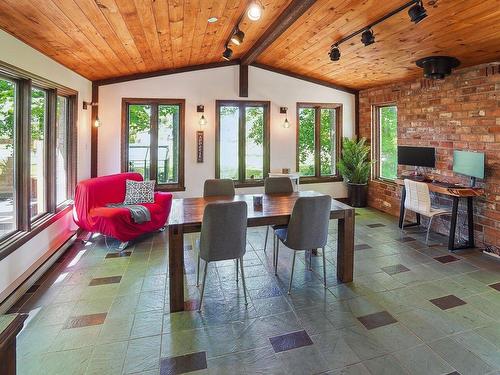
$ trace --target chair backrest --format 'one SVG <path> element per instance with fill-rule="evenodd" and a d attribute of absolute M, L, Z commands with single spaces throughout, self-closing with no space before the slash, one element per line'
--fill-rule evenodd
<path fill-rule="evenodd" d="M 269 177 L 265 179 L 264 188 L 266 194 L 291 193 L 294 191 L 292 182 L 290 178 L 286 177 Z"/>
<path fill-rule="evenodd" d="M 298 198 L 294 206 L 288 226 L 287 237 L 285 241 L 285 245 L 290 248 L 296 250 L 303 250 L 321 248 L 325 246 L 327 241 L 332 197 L 325 195 L 312 197 L 304 197 Z"/>
<path fill-rule="evenodd" d="M 404 180 L 406 195 L 404 204 L 405 208 L 418 213 L 428 213 L 431 208 L 431 203 L 428 185 L 425 183 L 406 179 Z"/>
<path fill-rule="evenodd" d="M 200 257 L 206 261 L 214 261 L 240 258 L 245 254 L 246 248 L 247 218 L 247 206 L 246 202 L 240 201 L 235 202 L 211 203 L 206 205 L 204 212 L 202 223 L 200 241 Z"/>
<path fill-rule="evenodd" d="M 204 192 L 203 197 L 217 196 L 234 196 L 235 194 L 234 182 L 230 179 L 207 179 L 204 184 Z"/>

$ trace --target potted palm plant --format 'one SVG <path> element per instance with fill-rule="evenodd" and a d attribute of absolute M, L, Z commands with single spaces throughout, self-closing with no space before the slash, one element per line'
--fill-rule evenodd
<path fill-rule="evenodd" d="M 362 138 L 358 140 L 346 138 L 344 138 L 341 159 L 339 160 L 338 167 L 340 173 L 343 177 L 348 186 L 349 204 L 354 207 L 364 207 L 367 205 L 368 185 L 368 181 L 370 176 L 371 164 L 369 159 L 370 151 L 370 147 L 366 143 L 366 139 Z"/>

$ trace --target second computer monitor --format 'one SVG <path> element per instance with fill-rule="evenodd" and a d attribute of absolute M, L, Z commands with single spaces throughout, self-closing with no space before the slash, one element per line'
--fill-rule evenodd
<path fill-rule="evenodd" d="M 398 164 L 402 165 L 422 167 L 426 167 L 435 168 L 435 148 L 431 147 L 422 147 L 402 146 L 398 146 Z"/>

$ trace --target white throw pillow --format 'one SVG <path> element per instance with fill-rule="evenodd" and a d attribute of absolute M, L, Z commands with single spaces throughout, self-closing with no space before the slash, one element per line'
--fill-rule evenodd
<path fill-rule="evenodd" d="M 154 194 L 155 180 L 143 181 L 126 180 L 126 190 L 125 199 L 123 204 L 131 204 L 150 203 L 154 203 Z"/>

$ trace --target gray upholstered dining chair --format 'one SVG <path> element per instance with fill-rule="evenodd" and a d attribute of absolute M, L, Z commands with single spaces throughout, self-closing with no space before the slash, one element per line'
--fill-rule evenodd
<path fill-rule="evenodd" d="M 289 223 L 287 228 L 276 229 L 275 233 L 278 239 L 275 250 L 275 274 L 277 275 L 279 248 L 280 241 L 289 248 L 293 250 L 293 255 L 292 266 L 289 284 L 288 294 L 290 294 L 296 257 L 296 252 L 302 250 L 309 250 L 322 248 L 324 286 L 326 289 L 326 270 L 325 247 L 327 242 L 331 203 L 331 196 L 321 195 L 323 196 L 305 197 L 298 198 L 294 206 Z M 308 262 L 311 264 L 311 254 Z"/>
<path fill-rule="evenodd" d="M 269 177 L 265 179 L 264 188 L 265 194 L 282 194 L 293 193 L 294 189 L 293 188 L 292 180 L 288 177 Z M 268 225 L 266 230 L 264 250 L 266 252 L 268 239 L 269 231 L 270 227 Z M 285 227 L 287 226 L 273 226 L 272 229 L 274 230 Z M 273 266 L 275 260 L 273 258 Z"/>
<path fill-rule="evenodd" d="M 243 257 L 246 251 L 247 215 L 247 206 L 246 202 L 239 201 L 235 202 L 210 203 L 206 205 L 204 212 L 202 223 L 198 258 L 205 260 L 202 286 L 198 311 L 201 311 L 206 282 L 207 268 L 209 263 L 212 262 L 232 259 L 236 260 L 236 279 L 238 282 L 238 263 L 239 263 L 244 292 L 245 304 L 247 306 L 247 294 L 244 274 Z"/>
<path fill-rule="evenodd" d="M 204 190 L 203 197 L 220 196 L 235 196 L 235 189 L 233 180 L 229 179 L 207 179 L 204 184 Z"/>

